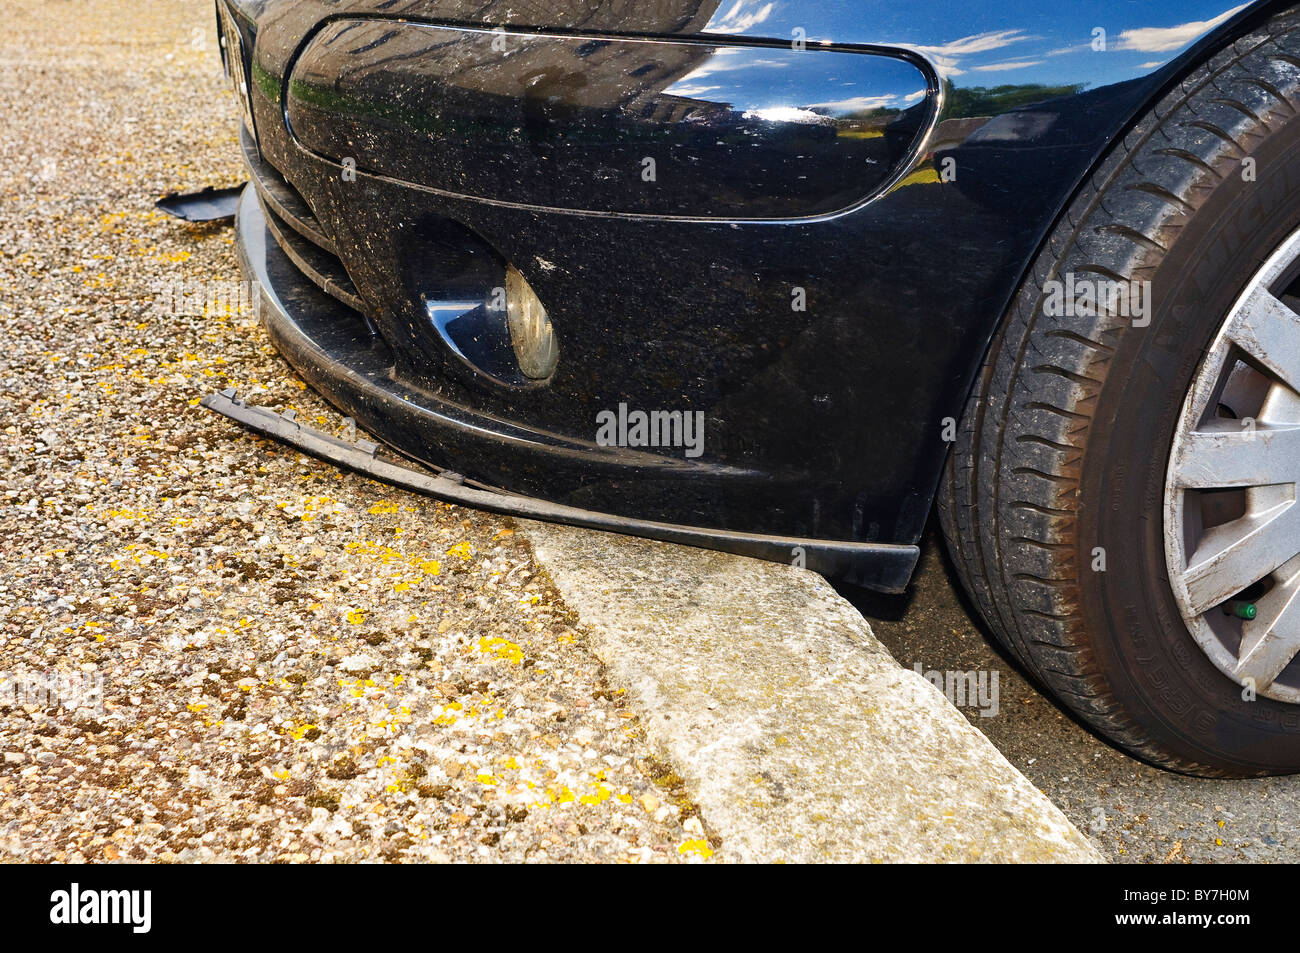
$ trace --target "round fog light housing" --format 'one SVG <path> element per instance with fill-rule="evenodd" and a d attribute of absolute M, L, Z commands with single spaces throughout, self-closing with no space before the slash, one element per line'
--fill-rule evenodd
<path fill-rule="evenodd" d="M 558 364 L 558 343 L 545 308 L 525 278 L 514 266 L 509 265 L 506 276 L 507 321 L 513 350 L 521 372 L 532 380 L 545 380 L 553 374 Z"/>

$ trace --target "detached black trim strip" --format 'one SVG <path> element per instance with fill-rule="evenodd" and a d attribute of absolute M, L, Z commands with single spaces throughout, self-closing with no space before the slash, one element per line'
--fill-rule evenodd
<path fill-rule="evenodd" d="M 397 487 L 452 503 L 487 511 L 723 551 L 788 564 L 797 550 L 802 550 L 806 567 L 813 570 L 842 577 L 866 570 L 879 589 L 902 591 L 919 556 L 919 548 L 906 545 L 843 543 L 793 538 L 770 537 L 636 520 L 466 485 L 457 474 L 435 475 L 386 461 L 377 455 L 378 444 L 367 440 L 345 441 L 301 423 L 292 410 L 283 414 L 239 400 L 233 388 L 204 397 L 199 404 L 254 431 L 335 465 Z"/>

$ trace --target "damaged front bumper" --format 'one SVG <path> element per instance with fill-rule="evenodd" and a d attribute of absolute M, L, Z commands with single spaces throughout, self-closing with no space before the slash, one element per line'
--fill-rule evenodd
<path fill-rule="evenodd" d="M 410 393 L 391 373 L 391 353 L 354 310 L 304 275 L 303 262 L 294 260 L 272 233 L 254 185 L 244 191 L 236 218 L 237 246 L 245 277 L 258 289 L 260 316 L 278 350 L 310 384 L 363 427 L 397 449 L 411 446 L 410 434 L 434 430 L 452 435 L 475 424 L 432 406 L 428 393 Z M 205 397 L 203 405 L 255 431 L 344 468 L 453 503 L 506 514 L 702 547 L 800 566 L 888 593 L 903 591 L 920 554 L 917 546 L 833 541 L 746 533 L 636 519 L 512 494 L 446 473 L 437 476 L 381 459 L 374 443 L 343 441 L 267 409 L 247 405 L 229 391 Z M 520 452 L 559 459 L 578 451 L 558 443 L 540 448 L 522 433 L 517 436 Z"/>

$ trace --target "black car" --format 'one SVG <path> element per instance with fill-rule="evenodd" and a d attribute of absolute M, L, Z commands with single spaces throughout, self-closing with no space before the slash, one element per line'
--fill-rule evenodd
<path fill-rule="evenodd" d="M 783 560 L 889 593 L 906 588 L 931 507 L 936 507 L 964 585 L 998 639 L 1066 706 L 1130 752 L 1168 768 L 1206 775 L 1255 775 L 1300 770 L 1300 118 L 1300 15 L 1283 4 L 1223 0 L 955 3 L 926 8 L 877 0 L 474 0 L 218 0 L 224 58 L 244 108 L 240 138 L 252 181 L 238 206 L 238 247 L 273 340 L 302 376 L 370 432 L 442 476 L 422 476 L 296 426 L 263 426 L 342 463 L 477 505 Z M 226 394 L 210 404 L 255 424 L 254 413 Z"/>

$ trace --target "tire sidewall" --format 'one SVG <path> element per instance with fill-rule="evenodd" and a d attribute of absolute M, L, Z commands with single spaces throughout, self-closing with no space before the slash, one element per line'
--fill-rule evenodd
<path fill-rule="evenodd" d="M 1094 633 L 1097 661 L 1115 696 L 1134 719 L 1179 757 L 1235 773 L 1264 774 L 1292 771 L 1300 764 L 1300 707 L 1258 697 L 1249 701 L 1242 687 L 1213 665 L 1182 620 L 1169 582 L 1163 531 L 1164 495 L 1171 445 L 1187 394 L 1203 358 L 1237 299 L 1267 257 L 1300 226 L 1300 121 L 1296 119 L 1275 130 L 1253 149 L 1255 180 L 1248 182 L 1240 170 L 1194 196 L 1204 198 L 1178 229 L 1168 229 L 1173 242 L 1154 269 L 1138 269 L 1132 277 L 1152 281 L 1153 310 L 1149 327 L 1123 329 L 1110 360 L 1081 465 L 1078 554 L 1084 615 Z M 1105 550 L 1105 572 L 1092 571 L 1097 546 Z"/>

